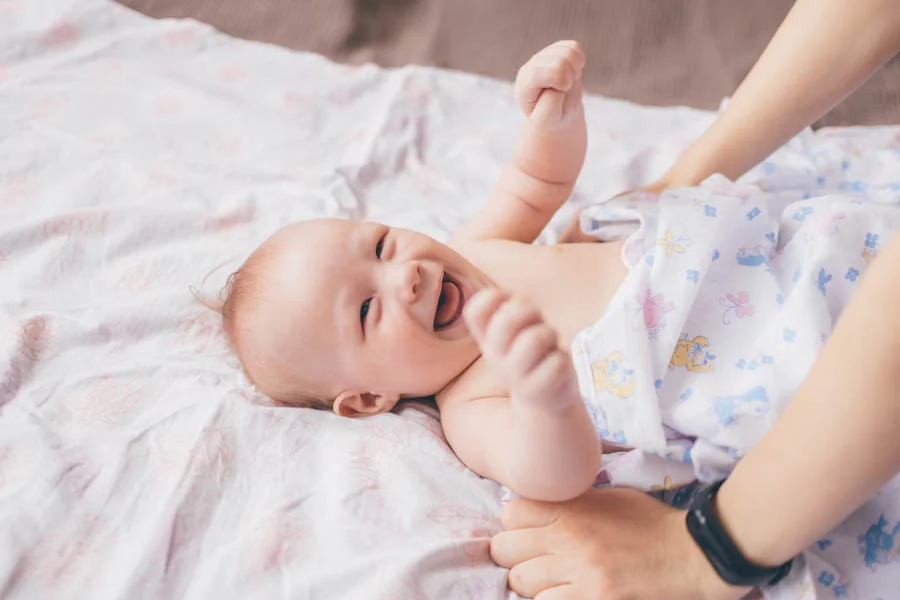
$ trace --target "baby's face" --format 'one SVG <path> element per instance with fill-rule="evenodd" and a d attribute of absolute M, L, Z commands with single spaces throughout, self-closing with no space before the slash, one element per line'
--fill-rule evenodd
<path fill-rule="evenodd" d="M 275 234 L 267 243 L 276 245 L 263 296 L 274 299 L 273 306 L 256 326 L 256 342 L 266 347 L 266 354 L 273 355 L 334 395 L 344 391 L 396 394 L 405 397 L 424 397 L 438 392 L 478 357 L 479 351 L 461 316 L 465 301 L 490 282 L 482 272 L 453 250 L 425 235 L 378 224 L 331 219 L 296 223 Z"/>

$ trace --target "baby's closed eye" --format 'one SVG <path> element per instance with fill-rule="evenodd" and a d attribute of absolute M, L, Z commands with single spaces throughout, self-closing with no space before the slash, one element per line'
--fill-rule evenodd
<path fill-rule="evenodd" d="M 365 324 L 366 318 L 368 313 L 372 298 L 368 298 L 362 303 L 360 313 L 360 322 L 365 330 Z"/>

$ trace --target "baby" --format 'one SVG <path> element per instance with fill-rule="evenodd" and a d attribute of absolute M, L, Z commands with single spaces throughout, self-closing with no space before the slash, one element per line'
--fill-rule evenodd
<path fill-rule="evenodd" d="M 897 213 L 876 214 L 840 199 L 804 208 L 795 222 L 778 227 L 779 214 L 756 189 L 714 183 L 686 197 L 637 194 L 586 210 L 581 221 L 586 233 L 602 239 L 602 231 L 640 224 L 640 231 L 622 242 L 531 245 L 570 194 L 583 164 L 587 141 L 580 80 L 585 58 L 577 42 L 560 41 L 540 51 L 519 70 L 515 85 L 516 101 L 527 117 L 508 165 L 485 206 L 446 246 L 422 234 L 378 224 L 318 219 L 290 225 L 266 240 L 234 275 L 222 310 L 225 329 L 250 379 L 263 392 L 284 404 L 330 409 L 346 418 L 389 412 L 400 399 L 435 397 L 448 443 L 469 468 L 531 498 L 557 502 L 578 496 L 596 481 L 603 451 L 644 448 L 647 468 L 654 458 L 681 460 L 687 470 L 664 470 L 664 487 L 691 480 L 699 463 L 725 470 L 759 439 L 805 375 L 856 278 L 831 282 L 830 272 L 865 268 L 865 256 L 832 267 L 837 255 L 822 241 L 844 230 L 849 245 L 861 235 L 868 242 L 888 233 Z M 753 321 L 768 309 L 773 317 Z"/>
<path fill-rule="evenodd" d="M 272 235 L 232 277 L 223 311 L 225 329 L 250 379 L 264 393 L 282 403 L 328 409 L 348 418 L 390 411 L 400 399 L 435 397 L 446 436 L 458 456 L 475 472 L 504 483 L 522 495 L 553 501 L 574 497 L 592 485 L 599 467 L 601 444 L 579 392 L 568 348 L 576 333 L 595 322 L 627 272 L 621 261 L 619 244 L 569 244 L 546 247 L 531 244 L 572 191 L 585 157 L 586 139 L 581 80 L 585 59 L 578 42 L 560 41 L 540 51 L 520 69 L 515 86 L 516 101 L 527 117 L 512 158 L 483 209 L 446 245 L 417 232 L 371 223 L 324 219 L 295 223 Z"/>

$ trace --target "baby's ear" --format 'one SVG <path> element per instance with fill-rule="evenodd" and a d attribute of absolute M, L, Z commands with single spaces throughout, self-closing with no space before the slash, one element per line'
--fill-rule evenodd
<path fill-rule="evenodd" d="M 347 390 L 340 393 L 335 399 L 333 405 L 334 412 L 340 416 L 353 418 L 363 416 L 370 416 L 391 411 L 399 400 L 399 394 L 385 394 Z"/>

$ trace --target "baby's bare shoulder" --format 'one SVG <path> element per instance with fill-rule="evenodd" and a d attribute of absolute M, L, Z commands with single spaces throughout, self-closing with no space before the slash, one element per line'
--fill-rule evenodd
<path fill-rule="evenodd" d="M 486 398 L 509 397 L 509 392 L 506 386 L 500 378 L 488 368 L 486 363 L 480 357 L 461 374 L 443 389 L 437 393 L 435 397 L 439 410 L 443 411 L 450 406 L 467 403 Z"/>

